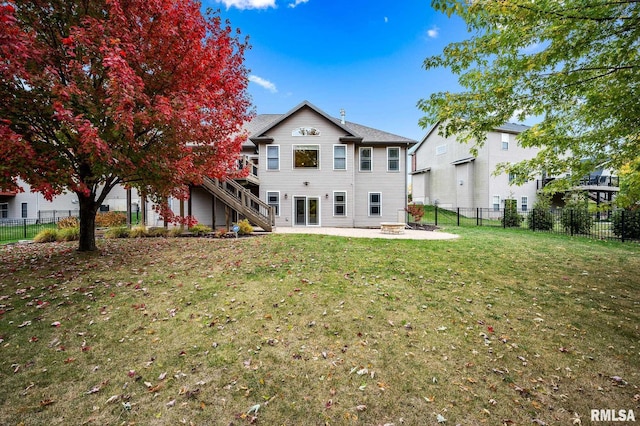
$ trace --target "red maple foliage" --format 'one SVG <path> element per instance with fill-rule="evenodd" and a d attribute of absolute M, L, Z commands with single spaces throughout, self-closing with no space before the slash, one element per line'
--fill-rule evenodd
<path fill-rule="evenodd" d="M 203 175 L 225 179 L 233 171 L 245 135 L 240 131 L 242 123 L 252 117 L 251 102 L 246 92 L 247 71 L 243 64 L 246 41 L 215 13 L 201 14 L 199 2 L 192 0 L 33 0 L 28 2 L 6 1 L 0 4 L 0 156 L 0 187 L 16 189 L 18 177 L 49 199 L 67 190 L 77 193 L 80 210 L 80 251 L 96 250 L 94 224 L 96 211 L 111 189 L 119 184 L 135 188 L 156 201 L 170 196 L 186 197 L 185 185 L 201 183 Z"/>

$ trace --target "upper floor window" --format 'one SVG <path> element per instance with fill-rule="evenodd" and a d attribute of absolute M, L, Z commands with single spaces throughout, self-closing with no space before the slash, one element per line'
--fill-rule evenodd
<path fill-rule="evenodd" d="M 346 155 L 346 146 L 342 145 L 334 145 L 334 164 L 333 166 L 334 170 L 347 170 Z"/>
<path fill-rule="evenodd" d="M 526 196 L 522 196 L 521 199 L 521 210 L 524 212 L 528 211 L 528 197 Z"/>
<path fill-rule="evenodd" d="M 446 153 L 447 151 L 447 146 L 448 145 L 444 144 L 436 147 L 436 155 L 441 155 Z"/>
<path fill-rule="evenodd" d="M 387 171 L 400 171 L 400 147 L 388 147 L 387 150 Z"/>
<path fill-rule="evenodd" d="M 301 128 L 294 129 L 292 132 L 292 136 L 320 136 L 320 132 L 317 128 L 311 127 L 299 127 Z"/>
<path fill-rule="evenodd" d="M 318 145 L 293 145 L 294 155 L 294 168 L 308 168 L 317 169 L 319 168 L 320 154 Z"/>
<path fill-rule="evenodd" d="M 373 150 L 369 147 L 362 147 L 359 149 L 360 157 L 360 166 L 359 171 L 372 171 L 372 156 Z"/>
<path fill-rule="evenodd" d="M 505 133 L 501 133 L 501 149 L 504 150 L 508 150 L 509 148 L 509 134 Z"/>
<path fill-rule="evenodd" d="M 279 146 L 275 145 L 267 145 L 267 170 L 279 170 Z"/>
<path fill-rule="evenodd" d="M 0 203 L 0 218 L 8 218 L 8 203 Z"/>

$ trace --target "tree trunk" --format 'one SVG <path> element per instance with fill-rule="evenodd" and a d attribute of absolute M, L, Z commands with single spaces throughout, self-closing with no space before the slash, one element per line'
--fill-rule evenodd
<path fill-rule="evenodd" d="M 91 196 L 87 196 L 83 194 L 77 194 L 79 202 L 80 224 L 79 246 L 77 251 L 84 252 L 95 251 L 97 250 L 95 238 L 95 220 L 98 207 L 98 203 Z"/>

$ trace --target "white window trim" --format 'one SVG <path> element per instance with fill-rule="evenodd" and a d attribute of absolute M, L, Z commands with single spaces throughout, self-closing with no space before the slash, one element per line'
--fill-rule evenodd
<path fill-rule="evenodd" d="M 266 196 L 267 204 L 270 205 L 269 200 L 269 194 L 277 194 L 278 199 L 277 202 L 277 211 L 275 215 L 276 217 L 280 217 L 280 214 L 282 210 L 281 201 L 281 195 L 280 191 L 266 191 Z"/>
<path fill-rule="evenodd" d="M 347 198 L 348 200 L 347 191 L 345 190 L 337 190 L 333 191 L 333 217 L 344 218 L 348 217 L 348 205 Z M 336 215 L 335 211 L 336 201 L 335 196 L 336 198 L 336 193 L 344 193 L 344 211 L 345 211 L 344 215 Z"/>
<path fill-rule="evenodd" d="M 281 160 L 280 151 L 280 145 L 267 145 L 266 152 L 266 163 L 265 167 L 267 171 L 279 171 L 280 169 Z M 278 167 L 277 169 L 269 168 L 269 148 L 276 148 L 277 152 L 278 163 Z"/>
<path fill-rule="evenodd" d="M 321 146 L 318 144 L 299 144 L 292 144 L 292 170 L 321 170 Z M 296 148 L 301 146 L 312 147 L 317 147 L 318 158 L 317 161 L 317 167 L 314 168 L 310 167 L 295 167 L 295 154 Z"/>
<path fill-rule="evenodd" d="M 365 173 L 373 172 L 373 167 L 374 151 L 373 147 L 360 147 L 359 150 L 359 156 L 358 160 L 359 172 L 367 172 Z M 370 169 L 368 170 L 363 170 L 362 167 L 362 151 L 366 149 L 369 149 L 371 154 L 370 159 Z"/>
<path fill-rule="evenodd" d="M 436 156 L 446 154 L 447 150 L 447 144 L 444 144 L 436 146 L 435 153 Z"/>
<path fill-rule="evenodd" d="M 401 166 L 401 151 L 400 147 L 387 147 L 387 172 L 396 173 L 402 172 L 401 171 L 402 167 Z M 390 160 L 391 160 L 390 153 L 391 150 L 396 150 L 398 151 L 398 155 L 397 159 L 398 163 L 398 169 L 396 170 L 392 170 L 389 168 Z"/>
<path fill-rule="evenodd" d="M 505 151 L 509 150 L 509 143 L 510 141 L 509 134 L 505 133 L 501 133 L 501 150 Z M 505 146 L 506 143 L 506 148 Z"/>
<path fill-rule="evenodd" d="M 498 195 L 493 195 L 492 198 L 491 206 L 492 210 L 496 211 L 500 209 L 501 204 L 502 200 L 500 196 Z M 498 203 L 498 207 L 496 210 L 495 205 L 496 203 L 494 202 L 496 199 L 497 197 Z"/>
<path fill-rule="evenodd" d="M 528 196 L 522 196 L 521 199 L 521 211 L 529 211 L 528 207 L 529 205 L 528 200 Z M 522 207 L 525 207 L 526 205 L 526 210 Z"/>
<path fill-rule="evenodd" d="M 348 170 L 348 163 L 347 159 L 348 157 L 348 153 L 347 146 L 343 144 L 334 144 L 333 147 L 333 170 L 338 171 L 344 171 Z M 345 167 L 342 169 L 337 169 L 336 166 L 336 147 L 340 147 L 344 148 L 345 155 L 344 160 L 345 158 Z"/>
<path fill-rule="evenodd" d="M 376 191 L 370 191 L 372 192 L 368 192 L 368 217 L 381 217 L 383 216 L 382 209 L 382 192 Z M 371 212 L 371 195 L 374 194 L 378 194 L 379 196 L 379 210 L 380 210 L 378 215 L 372 215 Z"/>

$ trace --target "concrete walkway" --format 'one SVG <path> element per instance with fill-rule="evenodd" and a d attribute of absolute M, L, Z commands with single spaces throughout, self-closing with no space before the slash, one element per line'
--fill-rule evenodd
<path fill-rule="evenodd" d="M 458 235 L 437 231 L 430 231 L 406 229 L 403 234 L 383 234 L 380 229 L 360 228 L 343 228 L 321 227 L 275 227 L 273 233 L 288 234 L 316 234 L 338 236 L 360 238 L 400 239 L 411 240 L 446 240 L 455 239 L 459 237 Z"/>

